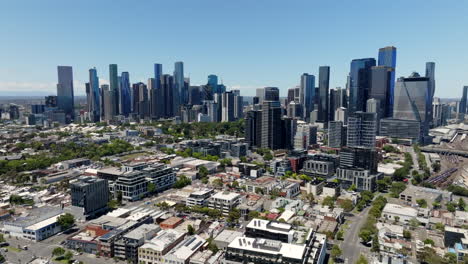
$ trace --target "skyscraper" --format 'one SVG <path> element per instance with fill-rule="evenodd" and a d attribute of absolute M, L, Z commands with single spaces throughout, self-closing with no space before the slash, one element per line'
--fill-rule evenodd
<path fill-rule="evenodd" d="M 352 114 L 351 113 L 348 119 L 347 145 L 347 146 L 351 147 L 355 147 L 374 148 L 375 144 L 377 124 L 377 117 L 376 113 L 368 113 L 359 111 Z"/>
<path fill-rule="evenodd" d="M 278 100 L 274 101 L 270 101 L 264 100 L 262 104 L 261 131 L 261 148 L 268 148 L 273 150 L 277 149 L 281 149 L 283 146 L 284 139 L 282 135 L 282 122 L 281 118 L 282 114 L 281 104 Z"/>
<path fill-rule="evenodd" d="M 69 123 L 74 119 L 74 99 L 73 76 L 73 72 L 71 66 L 58 66 L 57 70 L 58 70 L 57 98 L 57 104 L 58 108 L 64 112 L 66 117 L 66 122 Z"/>
<path fill-rule="evenodd" d="M 155 87 L 153 88 L 157 89 L 160 89 L 161 87 L 161 80 L 163 73 L 162 64 L 155 63 L 154 66 L 154 71 Z"/>
<path fill-rule="evenodd" d="M 131 109 L 131 92 L 129 74 L 128 72 L 122 72 L 122 74 L 120 78 L 120 86 L 119 84 L 120 90 L 120 114 L 126 116 L 130 115 Z"/>
<path fill-rule="evenodd" d="M 279 101 L 279 89 L 276 87 L 267 87 L 263 88 L 263 90 L 264 94 L 263 95 L 263 100 L 268 101 Z"/>
<path fill-rule="evenodd" d="M 435 63 L 433 62 L 427 62 L 426 65 L 426 77 L 429 78 L 429 96 L 428 101 L 432 102 L 434 96 L 435 90 Z M 428 122 L 430 128 L 431 127 L 433 126 L 432 116 L 433 118 L 433 111 L 432 106 L 429 110 L 429 118 Z"/>
<path fill-rule="evenodd" d="M 394 100 L 395 73 L 396 69 L 396 61 L 397 51 L 396 47 L 390 46 L 386 46 L 388 47 L 380 48 L 379 51 L 378 62 L 378 66 L 385 66 L 390 68 L 389 85 L 388 89 L 387 98 L 388 98 L 385 103 L 385 117 L 391 116 L 393 112 Z"/>
<path fill-rule="evenodd" d="M 430 78 L 426 77 L 421 77 L 418 73 L 414 72 L 407 78 L 402 77 L 398 79 L 395 88 L 395 101 L 393 114 L 393 118 L 405 120 L 415 120 L 421 122 L 421 139 L 428 135 L 430 116 L 432 112 L 432 99 L 430 96 Z"/>
<path fill-rule="evenodd" d="M 174 90 L 175 88 L 174 97 L 174 111 L 175 115 L 178 115 L 179 111 L 179 107 L 180 105 L 185 103 L 185 94 L 184 90 L 185 86 L 184 81 L 184 69 L 183 62 L 179 61 L 180 62 L 175 62 L 174 79 Z"/>
<path fill-rule="evenodd" d="M 102 95 L 103 101 L 103 108 L 102 106 L 103 112 L 103 119 L 106 121 L 112 121 L 115 114 L 115 112 L 114 101 L 115 103 L 114 96 L 114 92 L 110 89 L 109 85 L 102 85 L 101 88 Z"/>
<path fill-rule="evenodd" d="M 328 147 L 333 148 L 341 148 L 343 145 L 345 137 L 344 136 L 343 122 L 341 121 L 330 121 L 328 127 Z"/>
<path fill-rule="evenodd" d="M 359 111 L 365 111 L 366 103 L 371 84 L 371 67 L 376 65 L 376 62 L 374 58 L 365 58 L 363 59 L 358 59 L 352 60 L 350 69 L 349 88 L 350 88 L 349 95 L 349 104 L 348 106 L 349 114 Z"/>
<path fill-rule="evenodd" d="M 208 75 L 208 81 L 207 83 L 211 88 L 214 94 L 215 93 L 220 93 L 220 91 L 218 89 L 218 76 L 211 74 L 212 75 Z"/>
<path fill-rule="evenodd" d="M 305 73 L 301 75 L 301 79 L 299 97 L 299 101 L 303 108 L 303 118 L 307 120 L 308 119 L 310 118 L 310 114 L 314 109 L 315 89 L 315 77 L 314 75 L 310 75 L 307 73 Z"/>
<path fill-rule="evenodd" d="M 101 110 L 101 101 L 100 94 L 101 94 L 99 86 L 99 81 L 96 68 L 94 68 L 89 70 L 89 80 L 90 98 L 88 108 L 92 122 L 99 122 L 101 114 L 100 112 Z"/>
<path fill-rule="evenodd" d="M 162 70 L 162 64 L 157 64 L 156 62 L 154 65 L 154 78 L 151 78 L 154 80 L 150 86 L 149 85 L 150 107 L 150 115 L 152 119 L 158 119 L 162 117 L 163 115 L 164 99 L 162 96 L 161 82 L 163 73 Z"/>
<path fill-rule="evenodd" d="M 247 112 L 245 120 L 245 140 L 249 145 L 249 147 L 260 147 L 261 145 L 261 132 L 262 124 L 261 120 L 262 116 L 262 111 L 260 110 L 252 110 Z"/>
<path fill-rule="evenodd" d="M 389 105 L 393 104 L 393 98 L 391 98 L 391 79 L 393 72 L 392 68 L 385 66 L 375 66 L 371 68 L 371 88 L 369 92 L 369 99 L 374 99 L 379 100 L 380 104 L 380 108 L 378 111 L 379 117 L 383 118 L 388 117 L 392 115 L 392 111 Z"/>
<path fill-rule="evenodd" d="M 165 74 L 162 76 L 161 83 L 161 87 L 162 91 L 161 92 L 162 104 L 162 108 L 163 112 L 162 113 L 163 117 L 167 118 L 175 116 L 174 115 L 174 109 L 173 102 L 175 101 L 174 96 L 175 89 L 174 86 L 174 79 L 171 75 Z"/>
<path fill-rule="evenodd" d="M 319 69 L 319 92 L 318 115 L 318 121 L 323 123 L 325 128 L 328 126 L 329 114 L 329 87 L 330 71 L 330 67 L 328 66 L 320 66 Z"/>
<path fill-rule="evenodd" d="M 113 94 L 113 98 L 112 107 L 114 107 L 114 111 L 115 115 L 119 115 L 120 103 L 119 84 L 118 73 L 118 69 L 117 64 L 110 64 L 109 67 L 109 74 L 110 90 Z"/>
<path fill-rule="evenodd" d="M 463 92 L 462 97 L 460 101 L 459 112 L 461 114 L 466 114 L 467 106 L 467 100 L 468 90 L 468 86 L 464 86 L 463 88 Z"/>
<path fill-rule="evenodd" d="M 221 105 L 222 113 L 221 117 L 222 115 L 221 121 L 224 122 L 229 122 L 234 121 L 234 93 L 231 91 L 228 92 L 226 92 L 222 93 L 222 107 Z"/>

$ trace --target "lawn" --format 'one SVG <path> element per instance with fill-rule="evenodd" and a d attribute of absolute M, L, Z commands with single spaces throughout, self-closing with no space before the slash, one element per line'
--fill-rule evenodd
<path fill-rule="evenodd" d="M 15 247 L 9 246 L 5 247 L 10 251 L 16 252 L 20 252 L 23 250 Z"/>

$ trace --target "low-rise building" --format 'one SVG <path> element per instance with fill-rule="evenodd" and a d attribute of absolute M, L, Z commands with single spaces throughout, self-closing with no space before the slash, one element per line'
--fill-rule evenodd
<path fill-rule="evenodd" d="M 290 224 L 273 221 L 258 219 L 252 219 L 247 225 L 245 234 L 247 237 L 262 238 L 276 240 L 288 243 L 292 242 L 294 237 L 295 232 Z"/>
<path fill-rule="evenodd" d="M 171 229 L 167 229 L 169 230 L 164 230 L 158 233 L 157 236 L 150 240 L 145 242 L 138 250 L 138 259 L 139 263 L 144 264 L 150 264 L 163 263 L 163 256 L 181 242 L 183 241 L 185 234 L 178 231 Z"/>
<path fill-rule="evenodd" d="M 235 239 L 243 236 L 243 233 L 237 231 L 225 229 L 219 234 L 218 235 L 213 241 L 220 250 L 226 250 L 230 243 Z"/>
<path fill-rule="evenodd" d="M 193 206 L 199 206 L 206 207 L 208 204 L 209 198 L 213 195 L 214 191 L 213 189 L 206 189 L 202 190 L 199 190 L 192 193 L 187 197 L 186 206 L 192 207 Z"/>
<path fill-rule="evenodd" d="M 205 239 L 197 235 L 188 237 L 178 245 L 162 257 L 164 263 L 187 264 L 189 264 L 190 258 L 202 248 L 207 243 Z"/>
<path fill-rule="evenodd" d="M 447 191 L 429 188 L 422 187 L 410 185 L 402 192 L 401 191 L 399 198 L 407 204 L 413 206 L 418 206 L 417 200 L 425 200 L 430 207 L 434 202 L 441 203 L 442 200 L 448 202 L 452 201 L 452 193 Z"/>
<path fill-rule="evenodd" d="M 231 192 L 218 192 L 210 198 L 208 206 L 209 208 L 219 210 L 225 215 L 228 215 L 231 210 L 237 207 L 240 203 L 241 199 L 241 195 L 237 193 Z"/>
<path fill-rule="evenodd" d="M 402 206 L 397 204 L 387 203 L 384 208 L 382 212 L 382 217 L 386 219 L 395 221 L 396 222 L 408 223 L 412 218 L 416 219 L 418 216 L 418 211 L 415 209 L 411 207 Z"/>
<path fill-rule="evenodd" d="M 167 219 L 160 223 L 160 227 L 163 229 L 173 229 L 179 225 L 184 221 L 184 219 L 179 217 L 171 217 Z"/>
<path fill-rule="evenodd" d="M 118 240 L 114 244 L 114 256 L 118 258 L 127 260 L 127 262 L 138 263 L 138 248 L 143 245 L 146 240 L 149 240 L 155 236 L 157 232 L 162 229 L 157 225 L 151 224 L 144 224 L 140 226 L 124 235 Z"/>

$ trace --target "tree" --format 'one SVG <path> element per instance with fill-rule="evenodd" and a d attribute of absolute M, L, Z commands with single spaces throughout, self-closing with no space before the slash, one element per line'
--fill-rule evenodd
<path fill-rule="evenodd" d="M 198 171 L 200 178 L 202 178 L 207 177 L 209 173 L 207 168 L 204 166 L 200 166 L 198 170 Z"/>
<path fill-rule="evenodd" d="M 411 239 L 412 235 L 410 231 L 408 230 L 404 230 L 403 233 L 403 237 L 408 240 Z"/>
<path fill-rule="evenodd" d="M 387 191 L 388 186 L 385 180 L 381 179 L 382 180 L 377 180 L 377 189 L 379 192 L 383 192 Z"/>
<path fill-rule="evenodd" d="M 248 217 L 249 219 L 258 218 L 260 214 L 258 211 L 251 211 L 248 213 Z"/>
<path fill-rule="evenodd" d="M 187 227 L 187 231 L 189 235 L 194 235 L 195 234 L 195 230 L 193 226 L 192 225 L 188 225 Z"/>
<path fill-rule="evenodd" d="M 457 257 L 458 256 L 454 253 L 449 252 L 444 255 L 445 263 L 450 264 L 456 264 L 458 260 Z"/>
<path fill-rule="evenodd" d="M 402 182 L 393 182 L 391 187 L 390 188 L 391 196 L 395 198 L 398 198 L 400 193 L 403 192 L 406 188 L 406 184 Z"/>
<path fill-rule="evenodd" d="M 416 228 L 420 226 L 420 222 L 415 218 L 412 218 L 409 220 L 409 224 L 412 228 Z"/>
<path fill-rule="evenodd" d="M 339 240 L 343 240 L 344 238 L 344 232 L 343 230 L 339 230 L 336 235 L 336 239 Z"/>
<path fill-rule="evenodd" d="M 458 202 L 458 209 L 461 211 L 465 211 L 466 204 L 463 198 L 460 198 Z"/>
<path fill-rule="evenodd" d="M 356 191 L 357 190 L 357 186 L 354 184 L 353 184 L 347 189 L 350 191 Z"/>
<path fill-rule="evenodd" d="M 117 201 L 119 205 L 121 205 L 123 200 L 123 195 L 122 191 L 118 190 L 120 191 L 117 191 Z"/>
<path fill-rule="evenodd" d="M 175 183 L 174 182 L 173 188 L 180 189 L 186 186 L 191 184 L 191 179 L 186 176 L 182 174 L 183 175 L 180 175 Z"/>
<path fill-rule="evenodd" d="M 67 260 L 71 260 L 73 256 L 72 252 L 71 251 L 67 251 L 64 255 L 63 258 Z"/>
<path fill-rule="evenodd" d="M 368 264 L 368 262 L 367 258 L 363 255 L 361 254 L 359 257 L 359 258 L 356 263 L 357 264 Z"/>
<path fill-rule="evenodd" d="M 156 184 L 152 182 L 149 182 L 147 186 L 147 191 L 150 195 L 151 194 L 156 192 Z"/>
<path fill-rule="evenodd" d="M 237 222 L 240 217 L 241 217 L 239 209 L 236 208 L 234 209 L 229 212 L 227 221 L 231 223 Z"/>
<path fill-rule="evenodd" d="M 332 258 L 335 259 L 336 259 L 342 255 L 342 251 L 339 246 L 335 244 L 332 248 L 330 253 Z"/>
<path fill-rule="evenodd" d="M 432 240 L 428 238 L 423 241 L 423 242 L 426 246 L 428 244 L 434 246 L 435 244 L 436 243 Z"/>
<path fill-rule="evenodd" d="M 344 211 L 348 212 L 352 211 L 354 207 L 353 202 L 349 199 L 345 199 L 340 202 L 340 207 L 344 209 Z"/>
<path fill-rule="evenodd" d="M 211 183 L 216 187 L 223 187 L 223 183 L 222 179 L 218 178 L 216 179 Z"/>
<path fill-rule="evenodd" d="M 167 202 L 163 201 L 164 202 L 161 202 L 157 204 L 156 205 L 163 210 L 165 210 L 169 209 L 170 206 L 169 205 Z"/>
<path fill-rule="evenodd" d="M 265 153 L 263 157 L 264 159 L 264 160 L 268 161 L 273 159 L 273 154 L 272 156 L 271 152 L 266 152 L 268 153 Z"/>
<path fill-rule="evenodd" d="M 366 229 L 362 230 L 359 234 L 359 236 L 364 244 L 368 244 L 373 238 L 373 232 L 371 230 Z"/>
<path fill-rule="evenodd" d="M 238 181 L 234 181 L 231 183 L 231 187 L 234 188 L 239 188 L 239 182 Z"/>
<path fill-rule="evenodd" d="M 455 212 L 456 210 L 456 205 L 453 203 L 450 202 L 446 204 L 447 210 L 450 212 Z"/>
<path fill-rule="evenodd" d="M 372 246 L 371 251 L 374 252 L 379 252 L 380 250 L 380 246 L 378 236 L 377 234 L 374 234 L 372 241 Z"/>
<path fill-rule="evenodd" d="M 328 197 L 325 197 L 322 203 L 322 205 L 327 206 L 331 207 L 329 208 L 334 208 L 335 201 L 335 197 L 330 196 L 326 196 Z"/>
<path fill-rule="evenodd" d="M 417 199 L 416 202 L 421 208 L 427 208 L 427 201 L 424 199 Z"/>
<path fill-rule="evenodd" d="M 64 213 L 66 214 L 60 215 L 57 219 L 57 223 L 61 226 L 62 230 L 64 230 L 68 229 L 74 225 L 75 221 L 75 219 L 73 215 L 69 213 Z"/>
<path fill-rule="evenodd" d="M 395 216 L 394 218 L 394 222 L 397 223 L 399 222 L 400 218 L 399 216 Z"/>
<path fill-rule="evenodd" d="M 0 234 L 0 243 L 6 242 L 6 241 L 3 234 Z"/>
<path fill-rule="evenodd" d="M 435 228 L 440 231 L 443 232 L 445 231 L 445 225 L 441 223 L 435 223 Z"/>
<path fill-rule="evenodd" d="M 65 254 L 65 250 L 61 247 L 57 247 L 53 249 L 52 254 L 54 256 L 63 256 L 61 255 Z"/>

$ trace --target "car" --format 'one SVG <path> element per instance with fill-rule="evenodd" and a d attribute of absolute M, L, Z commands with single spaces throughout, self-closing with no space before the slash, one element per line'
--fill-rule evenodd
<path fill-rule="evenodd" d="M 0 247 L 5 247 L 9 246 L 9 243 L 7 242 L 2 242 L 1 244 L 0 242 Z"/>

